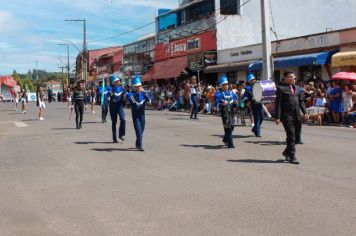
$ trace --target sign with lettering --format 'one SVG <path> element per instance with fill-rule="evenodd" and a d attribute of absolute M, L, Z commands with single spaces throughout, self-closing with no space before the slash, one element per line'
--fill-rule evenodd
<path fill-rule="evenodd" d="M 286 40 L 281 41 L 272 43 L 272 52 L 275 53 L 281 53 L 294 51 L 311 49 L 339 45 L 340 43 L 340 37 L 339 32 L 334 32 L 332 33 L 328 33 L 317 35 Z"/>
<path fill-rule="evenodd" d="M 255 45 L 244 47 L 237 48 L 219 51 L 218 52 L 218 64 L 222 64 L 234 62 L 239 61 L 243 61 L 256 59 L 262 57 L 262 47 L 259 43 L 259 45 Z"/>

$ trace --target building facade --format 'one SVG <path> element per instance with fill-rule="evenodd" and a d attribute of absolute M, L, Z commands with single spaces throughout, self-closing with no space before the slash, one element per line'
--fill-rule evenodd
<path fill-rule="evenodd" d="M 271 7 L 268 9 L 271 23 L 272 53 L 276 59 L 274 76 L 276 80 L 280 79 L 283 70 L 292 69 L 296 71 L 300 78 L 306 79 L 316 77 L 328 78 L 334 72 L 330 68 L 330 57 L 339 50 L 342 43 L 340 39 L 340 30 L 356 26 L 356 2 L 351 0 L 340 0 L 327 4 L 321 0 L 292 0 L 287 2 L 282 0 L 270 0 Z M 255 62 L 262 59 L 261 19 L 260 1 L 240 0 L 236 1 L 226 0 L 215 0 L 215 17 L 217 36 L 218 66 L 207 68 L 206 73 L 215 73 L 216 77 L 221 73 L 228 73 L 230 81 L 245 80 L 247 71 L 253 70 L 259 77 L 261 64 Z M 326 57 L 325 61 L 317 61 L 318 57 Z M 325 53 L 317 55 L 310 55 L 315 53 Z M 319 12 L 316 18 L 315 11 Z M 337 15 L 337 19 L 331 16 Z M 300 56 L 295 58 L 291 56 Z M 311 59 L 316 56 L 315 60 Z"/>
<path fill-rule="evenodd" d="M 132 76 L 136 74 L 141 75 L 145 74 L 150 68 L 153 65 L 155 56 L 155 38 L 154 34 L 152 34 L 139 39 L 137 41 L 123 46 L 123 64 L 122 71 L 123 77 L 126 83 L 130 85 L 130 80 Z"/>

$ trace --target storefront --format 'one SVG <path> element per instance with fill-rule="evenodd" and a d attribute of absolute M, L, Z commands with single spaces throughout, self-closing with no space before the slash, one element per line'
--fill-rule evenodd
<path fill-rule="evenodd" d="M 285 70 L 291 70 L 295 72 L 300 79 L 307 80 L 328 80 L 335 71 L 334 69 L 330 67 L 331 61 L 331 56 L 340 50 L 340 48 L 343 44 L 342 30 L 338 31 L 317 34 L 301 37 L 293 38 L 272 42 L 272 54 L 274 58 L 274 72 L 273 77 L 276 82 L 280 81 Z M 221 72 L 228 75 L 230 82 L 236 82 L 240 80 L 246 81 L 246 75 L 249 71 L 253 71 L 259 80 L 261 77 L 262 63 L 260 62 L 262 57 L 262 44 L 257 44 L 236 48 L 221 50 L 217 52 L 218 58 L 218 64 L 214 66 L 210 66 L 205 69 L 205 73 L 215 73 L 217 78 Z M 349 34 L 347 44 L 356 40 Z"/>
<path fill-rule="evenodd" d="M 147 73 L 143 77 L 143 81 L 147 82 L 152 80 L 156 81 L 161 79 L 173 81 L 182 78 L 189 78 L 190 75 L 194 74 L 198 74 L 201 79 L 205 78 L 203 72 L 205 67 L 214 63 L 216 63 L 216 37 L 214 31 L 204 33 L 181 39 L 172 41 L 168 43 L 163 43 L 155 45 L 155 63 Z"/>

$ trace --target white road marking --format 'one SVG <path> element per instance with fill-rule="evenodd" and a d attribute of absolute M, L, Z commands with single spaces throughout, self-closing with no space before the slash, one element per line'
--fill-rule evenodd
<path fill-rule="evenodd" d="M 14 122 L 15 126 L 18 127 L 27 127 L 28 125 L 23 122 Z"/>

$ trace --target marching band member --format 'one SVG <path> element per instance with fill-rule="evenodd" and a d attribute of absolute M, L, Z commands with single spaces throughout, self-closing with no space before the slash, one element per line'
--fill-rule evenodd
<path fill-rule="evenodd" d="M 246 100 L 251 103 L 251 108 L 254 120 L 253 127 L 251 131 L 255 134 L 256 137 L 261 137 L 261 125 L 263 121 L 264 117 L 263 110 L 263 106 L 262 102 L 256 102 L 253 98 L 252 90 L 253 86 L 256 82 L 257 81 L 255 77 L 252 73 L 247 74 L 247 79 L 251 85 L 246 87 L 244 96 L 243 96 L 245 101 Z"/>
<path fill-rule="evenodd" d="M 237 105 L 238 98 L 237 98 L 236 94 L 229 90 L 229 85 L 227 77 L 224 73 L 219 79 L 219 84 L 221 88 L 221 90 L 215 94 L 215 102 L 220 110 L 222 121 L 224 128 L 224 136 L 223 141 L 228 148 L 236 148 L 234 147 L 232 134 L 234 129 L 233 113 L 233 109 L 236 109 Z"/>
<path fill-rule="evenodd" d="M 145 107 L 146 103 L 150 104 L 151 103 L 151 99 L 146 95 L 142 86 L 140 77 L 139 76 L 135 76 L 132 80 L 132 86 L 135 88 L 132 92 L 127 95 L 129 101 L 131 105 L 131 107 L 133 123 L 136 135 L 136 141 L 135 145 L 138 150 L 143 151 L 144 151 L 143 144 L 142 144 L 144 128 L 145 128 Z"/>
<path fill-rule="evenodd" d="M 116 75 L 112 75 L 111 78 L 111 82 L 113 86 L 110 90 L 110 114 L 112 122 L 112 132 L 113 142 L 118 144 L 116 128 L 117 120 L 117 115 L 119 114 L 120 121 L 119 134 L 119 138 L 122 143 L 125 139 L 126 122 L 125 118 L 124 107 L 124 104 L 125 92 L 123 87 L 122 87 L 120 78 Z"/>
<path fill-rule="evenodd" d="M 200 91 L 199 86 L 196 81 L 196 76 L 192 76 L 191 78 L 190 93 L 190 99 L 193 106 L 192 109 L 190 117 L 190 119 L 199 119 L 197 118 L 198 110 L 198 99 Z"/>

